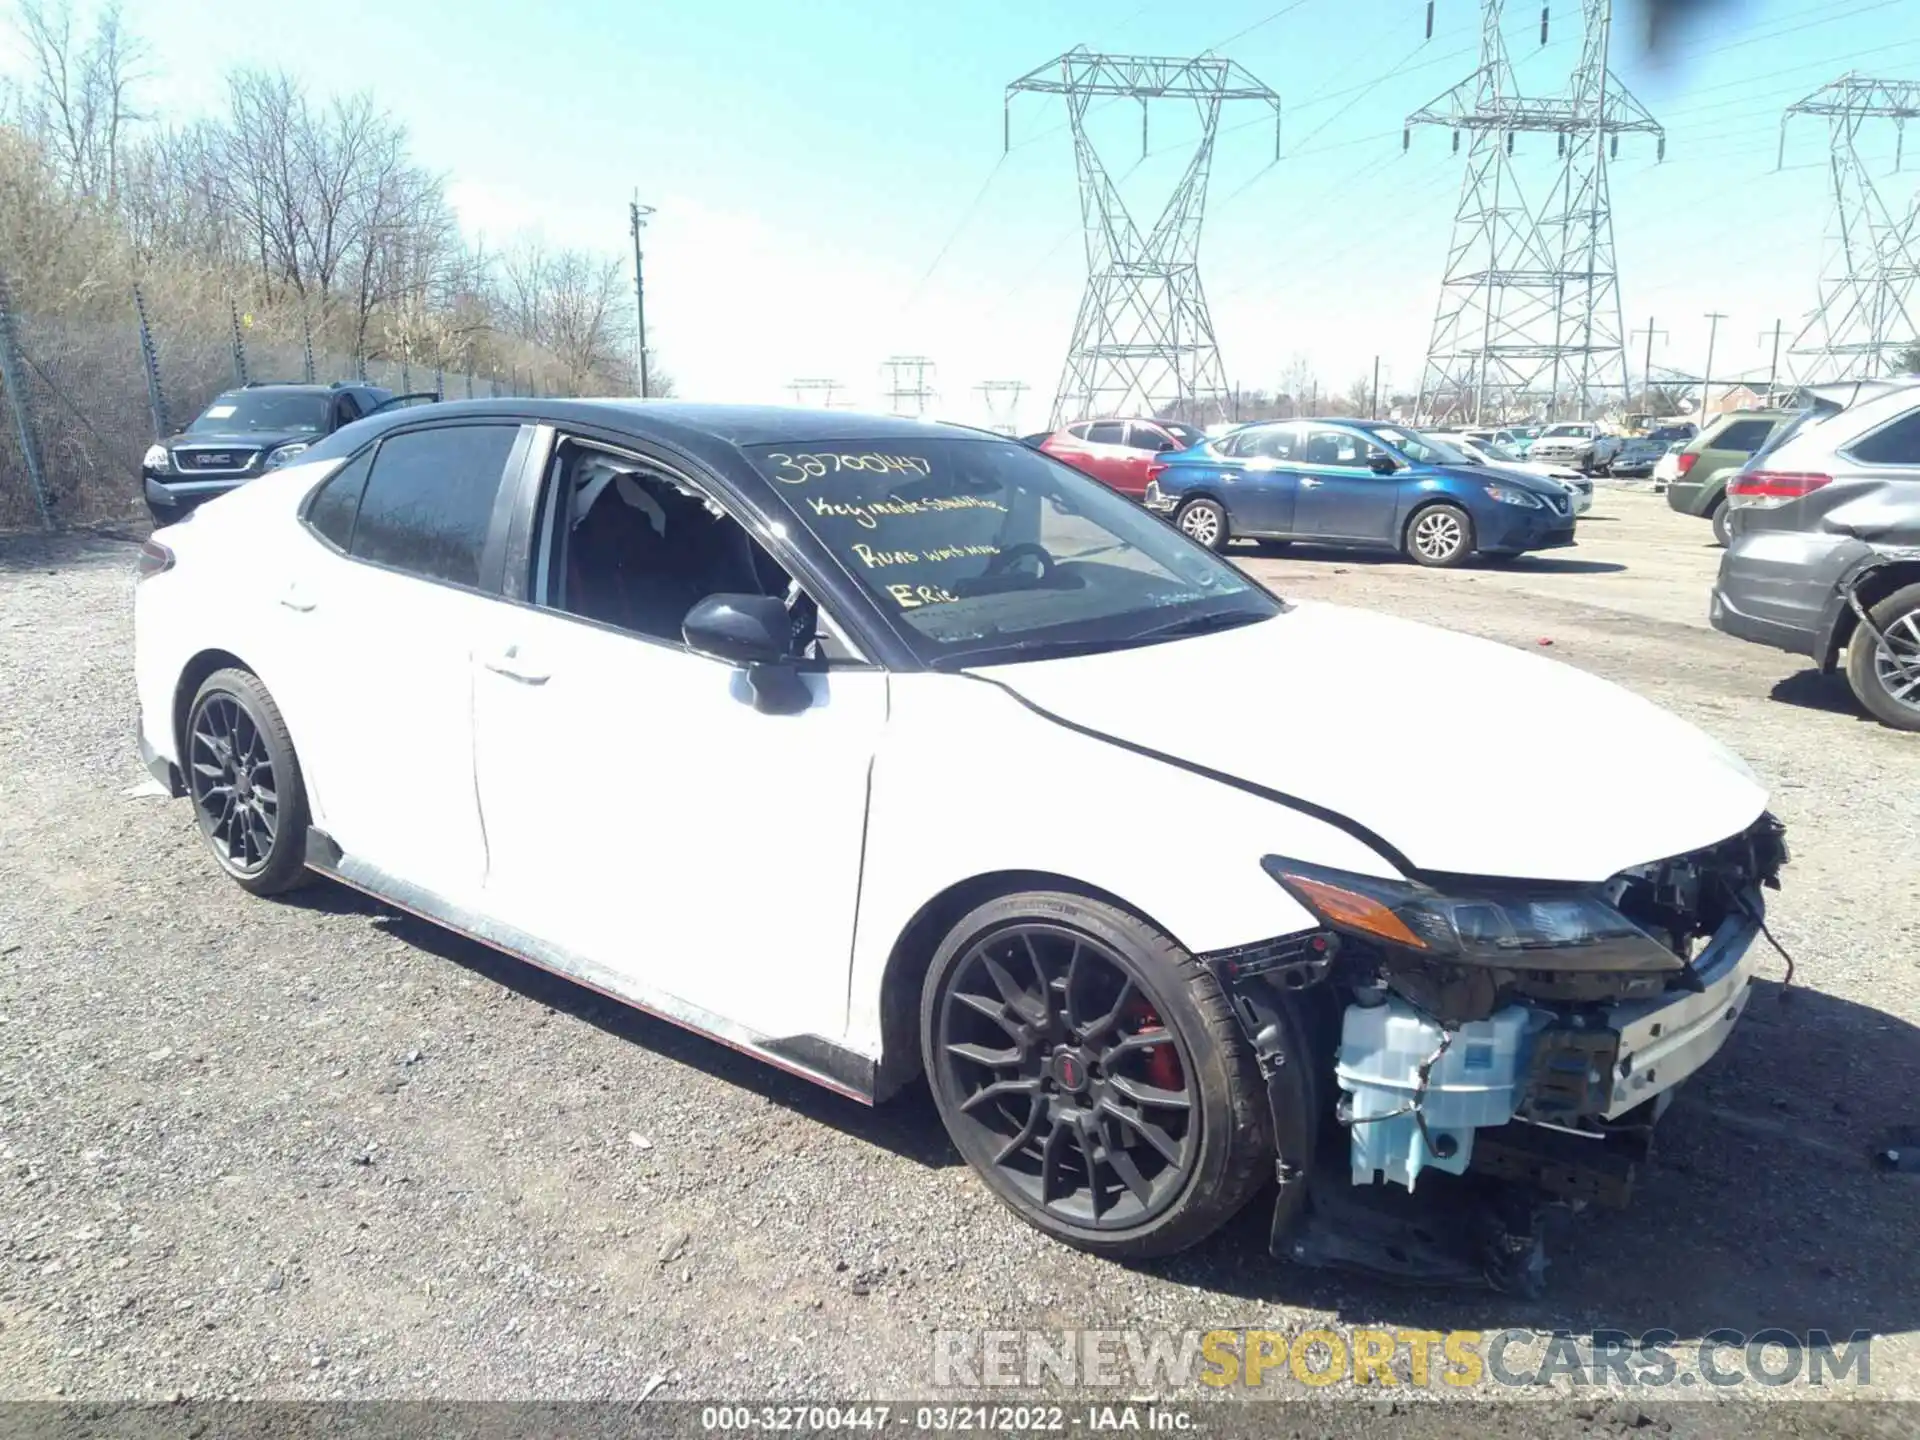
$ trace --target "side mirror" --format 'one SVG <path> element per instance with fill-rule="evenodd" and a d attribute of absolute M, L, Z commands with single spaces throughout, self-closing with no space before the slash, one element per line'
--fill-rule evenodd
<path fill-rule="evenodd" d="M 770 714 L 794 714 L 809 707 L 812 696 L 788 654 L 792 631 L 790 618 L 783 604 L 775 597 L 738 593 L 706 596 L 688 612 L 681 628 L 686 644 L 698 653 L 744 668 L 756 710 Z"/>
<path fill-rule="evenodd" d="M 1369 468 L 1373 473 L 1381 475 L 1390 475 L 1396 473 L 1400 466 L 1390 455 L 1375 455 L 1369 462 Z"/>

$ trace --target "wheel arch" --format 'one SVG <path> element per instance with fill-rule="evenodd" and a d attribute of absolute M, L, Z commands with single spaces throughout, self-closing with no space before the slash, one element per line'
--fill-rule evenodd
<path fill-rule="evenodd" d="M 186 760 L 186 724 L 194 697 L 209 676 L 223 669 L 232 668 L 242 670 L 257 677 L 258 672 L 244 660 L 230 651 L 217 648 L 207 648 L 198 652 L 187 661 L 176 683 L 170 715 L 171 735 L 183 768 Z"/>
<path fill-rule="evenodd" d="M 1842 581 L 1837 596 L 1837 608 L 1825 642 L 1817 659 L 1822 671 L 1832 671 L 1858 627 L 1858 616 L 1845 597 L 1851 593 L 1868 610 L 1892 594 L 1910 584 L 1920 583 L 1920 558 L 1898 560 L 1870 566 L 1851 579 Z"/>
<path fill-rule="evenodd" d="M 953 883 L 923 903 L 893 942 L 882 976 L 880 1002 L 882 1054 L 876 1070 L 873 1099 L 877 1103 L 893 1095 L 920 1074 L 919 1011 L 923 980 L 940 943 L 960 919 L 983 904 L 1007 895 L 1039 890 L 1062 892 L 1109 904 L 1178 940 L 1166 926 L 1122 896 L 1067 875 L 1041 870 L 1010 869 L 983 873 Z"/>
<path fill-rule="evenodd" d="M 1446 505 L 1459 511 L 1467 517 L 1470 529 L 1469 534 L 1476 547 L 1478 543 L 1477 521 L 1468 502 L 1458 495 L 1445 491 L 1422 494 L 1410 507 L 1400 529 L 1399 536 L 1399 548 L 1403 553 L 1409 548 L 1411 531 L 1419 516 L 1426 511 L 1440 505 Z"/>

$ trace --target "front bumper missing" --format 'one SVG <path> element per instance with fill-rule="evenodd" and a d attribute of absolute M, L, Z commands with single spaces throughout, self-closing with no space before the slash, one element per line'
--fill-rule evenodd
<path fill-rule="evenodd" d="M 1272 1220 L 1270 1252 L 1299 1264 L 1347 1269 L 1406 1284 L 1483 1285 L 1511 1293 L 1538 1294 L 1545 1284 L 1545 1226 L 1550 1212 L 1571 1205 L 1625 1206 L 1650 1148 L 1652 1127 L 1678 1086 L 1718 1053 L 1747 1005 L 1764 911 L 1758 887 L 1749 890 L 1691 965 L 1691 988 L 1643 1000 L 1565 1011 L 1531 1001 L 1541 1014 L 1512 1121 L 1476 1131 L 1472 1162 L 1464 1175 L 1437 1174 L 1415 1194 L 1396 1185 L 1352 1185 L 1347 1155 L 1330 1142 L 1332 1043 L 1308 1000 L 1321 999 L 1320 1020 L 1339 1005 L 1325 981 L 1339 955 L 1339 937 L 1320 931 L 1203 956 L 1227 993 L 1266 1082 L 1276 1144 L 1279 1189 Z"/>

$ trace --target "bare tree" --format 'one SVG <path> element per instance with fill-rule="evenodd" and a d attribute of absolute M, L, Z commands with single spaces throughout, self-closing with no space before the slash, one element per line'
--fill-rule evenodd
<path fill-rule="evenodd" d="M 144 118 L 132 101 L 135 88 L 145 79 L 146 46 L 125 28 L 117 0 L 102 7 L 85 39 L 76 36 L 71 7 L 63 0 L 50 6 L 42 0 L 18 0 L 13 24 L 25 48 L 29 72 L 15 103 L 25 128 L 45 146 L 69 192 L 112 204 L 119 196 L 123 148 L 131 128 Z"/>

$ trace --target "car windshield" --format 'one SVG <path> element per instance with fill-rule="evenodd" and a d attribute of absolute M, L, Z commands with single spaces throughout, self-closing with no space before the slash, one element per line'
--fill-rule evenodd
<path fill-rule="evenodd" d="M 892 619 L 920 659 L 937 666 L 1010 661 L 1125 647 L 1268 619 L 1283 606 L 1233 567 L 1082 473 L 1017 443 L 990 439 L 916 437 L 746 446 L 746 454 L 798 520 Z"/>
<path fill-rule="evenodd" d="M 1486 459 L 1501 463 L 1520 463 L 1522 458 L 1502 444 L 1492 440 L 1477 442 L 1477 448 Z"/>
<path fill-rule="evenodd" d="M 324 430 L 331 400 L 328 394 L 302 391 L 249 390 L 222 394 L 187 428 L 195 433 L 245 431 L 318 434 Z"/>
<path fill-rule="evenodd" d="M 1465 451 L 1439 436 L 1424 432 L 1412 432 L 1389 426 L 1378 426 L 1370 432 L 1380 440 L 1395 447 L 1410 460 L 1423 464 L 1473 465 L 1479 463 Z"/>
<path fill-rule="evenodd" d="M 1203 430 L 1186 424 L 1160 421 L 1161 427 L 1177 439 L 1185 448 L 1190 448 L 1205 441 L 1207 437 Z"/>

